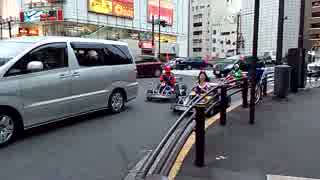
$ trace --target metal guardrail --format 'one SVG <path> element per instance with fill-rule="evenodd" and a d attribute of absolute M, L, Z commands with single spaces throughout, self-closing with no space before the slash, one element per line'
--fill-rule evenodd
<path fill-rule="evenodd" d="M 153 174 L 157 174 L 168 175 L 171 168 L 177 156 L 190 134 L 194 131 L 195 126 L 196 134 L 200 132 L 200 137 L 201 136 L 204 136 L 204 122 L 197 120 L 197 118 L 201 118 L 204 113 L 199 114 L 197 106 L 201 101 L 212 93 L 221 90 L 215 95 L 220 97 L 220 99 L 214 101 L 210 104 L 208 109 L 212 108 L 220 102 L 220 125 L 226 125 L 226 111 L 228 104 L 228 98 L 242 92 L 242 103 L 243 107 L 248 108 L 248 94 L 249 84 L 248 79 L 244 78 L 245 79 L 231 81 L 222 83 L 211 89 L 206 93 L 199 98 L 189 107 L 182 114 L 177 120 L 174 124 L 169 130 L 155 149 L 145 159 L 143 164 L 139 170 L 136 177 L 143 178 Z M 196 161 L 199 166 L 203 166 L 204 156 L 204 143 L 202 148 L 201 143 L 196 148 L 197 155 L 196 156 Z M 268 79 L 273 77 L 268 75 L 273 73 L 271 72 L 263 79 L 267 79 L 264 84 L 267 90 Z M 191 116 L 189 115 L 192 109 L 196 108 L 197 112 L 192 114 Z M 229 94 L 227 92 L 232 90 L 237 90 Z M 199 131 L 197 128 L 203 129 Z M 200 127 L 196 127 L 200 124 Z M 196 121 L 193 119 L 196 118 Z"/>

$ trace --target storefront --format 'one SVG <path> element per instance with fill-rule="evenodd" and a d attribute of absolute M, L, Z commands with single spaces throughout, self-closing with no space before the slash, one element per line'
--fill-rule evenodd
<path fill-rule="evenodd" d="M 157 24 L 154 35 L 154 38 L 152 38 L 150 17 L 151 19 L 153 15 L 157 19 L 159 10 L 155 4 L 156 0 L 147 0 L 147 4 L 142 0 L 52 0 L 26 0 L 23 10 L 20 13 L 20 23 L 18 36 L 64 36 L 83 37 L 122 41 L 129 41 L 131 46 L 139 48 L 140 54 L 149 53 L 157 55 L 159 38 Z M 178 16 L 175 16 L 175 9 L 173 1 L 178 0 L 161 0 L 161 14 L 160 19 L 167 21 L 168 27 L 161 29 L 162 32 L 160 37 L 161 47 L 160 51 L 166 56 L 168 54 L 174 56 L 178 53 L 178 43 L 181 42 L 177 29 L 182 25 L 177 23 Z M 152 39 L 156 43 L 152 46 Z M 139 11 L 134 11 L 139 8 Z M 187 43 L 183 43 L 185 46 Z"/>

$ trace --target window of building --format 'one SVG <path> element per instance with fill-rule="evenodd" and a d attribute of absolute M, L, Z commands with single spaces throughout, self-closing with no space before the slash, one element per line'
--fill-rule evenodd
<path fill-rule="evenodd" d="M 220 41 L 221 44 L 224 44 L 224 41 Z"/>
<path fill-rule="evenodd" d="M 320 12 L 312 12 L 312 17 L 320 17 Z"/>
<path fill-rule="evenodd" d="M 213 49 L 213 52 L 216 52 L 216 47 L 213 47 L 212 51 Z"/>
<path fill-rule="evenodd" d="M 229 41 L 228 39 L 226 42 L 227 45 L 230 45 L 231 43 L 230 39 Z"/>
<path fill-rule="evenodd" d="M 193 39 L 193 43 L 202 43 L 202 39 Z"/>
<path fill-rule="evenodd" d="M 202 35 L 202 31 L 195 31 L 194 30 L 193 35 Z"/>
<path fill-rule="evenodd" d="M 312 2 L 312 7 L 315 7 L 320 6 L 320 1 L 316 1 Z"/>
<path fill-rule="evenodd" d="M 226 35 L 230 35 L 230 32 L 221 32 L 221 35 L 226 36 Z"/>
<path fill-rule="evenodd" d="M 222 49 L 221 52 L 224 53 L 224 49 Z"/>
<path fill-rule="evenodd" d="M 232 34 L 236 33 L 234 32 L 236 31 L 232 31 Z"/>
<path fill-rule="evenodd" d="M 193 52 L 201 52 L 202 50 L 202 48 L 193 48 Z"/>
<path fill-rule="evenodd" d="M 213 38 L 212 42 L 215 44 L 216 42 L 216 38 Z"/>
<path fill-rule="evenodd" d="M 43 71 L 47 71 L 55 69 L 63 68 L 68 67 L 67 47 L 66 43 L 53 43 L 55 44 L 50 44 L 39 47 L 34 50 L 26 55 L 21 59 L 9 70 L 5 76 L 10 76 L 21 75 L 25 74 L 34 73 L 27 70 L 27 65 L 32 61 L 39 61 L 43 63 L 44 67 Z"/>
<path fill-rule="evenodd" d="M 213 30 L 213 31 L 214 36 L 217 32 L 216 30 Z"/>
<path fill-rule="evenodd" d="M 313 23 L 315 24 L 311 24 L 311 28 L 320 28 L 320 23 Z"/>
<path fill-rule="evenodd" d="M 202 26 L 202 22 L 197 22 L 199 23 L 195 23 L 194 22 L 193 27 L 201 27 Z"/>
<path fill-rule="evenodd" d="M 232 45 L 235 46 L 236 44 L 236 42 L 233 42 Z"/>

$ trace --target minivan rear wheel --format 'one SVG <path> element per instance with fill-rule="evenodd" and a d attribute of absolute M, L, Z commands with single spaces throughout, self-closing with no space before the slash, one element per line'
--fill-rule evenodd
<path fill-rule="evenodd" d="M 114 91 L 110 96 L 109 101 L 109 109 L 114 113 L 119 113 L 123 110 L 125 103 L 125 97 L 123 93 L 119 90 Z"/>
<path fill-rule="evenodd" d="M 2 111 L 0 111 L 0 147 L 4 146 L 10 143 L 11 142 L 17 137 L 19 128 L 18 120 L 15 117 L 15 116 L 10 113 Z"/>

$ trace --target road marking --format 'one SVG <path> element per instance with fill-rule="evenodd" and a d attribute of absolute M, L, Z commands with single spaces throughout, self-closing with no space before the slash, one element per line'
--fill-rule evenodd
<path fill-rule="evenodd" d="M 301 177 L 284 176 L 276 175 L 267 175 L 267 180 L 320 180 L 320 179 L 305 178 Z"/>
<path fill-rule="evenodd" d="M 193 131 L 182 148 L 179 153 L 170 171 L 169 176 L 169 180 L 174 180 L 175 178 L 178 174 L 180 170 L 184 160 L 188 154 L 192 147 L 195 143 L 195 134 Z M 205 127 L 205 129 L 207 129 L 211 126 L 215 124 L 219 120 L 220 116 L 220 114 L 218 114 L 206 120 Z M 241 100 L 234 102 L 234 105 L 230 106 L 227 110 L 227 112 L 229 112 L 240 106 L 241 106 L 242 102 Z"/>

